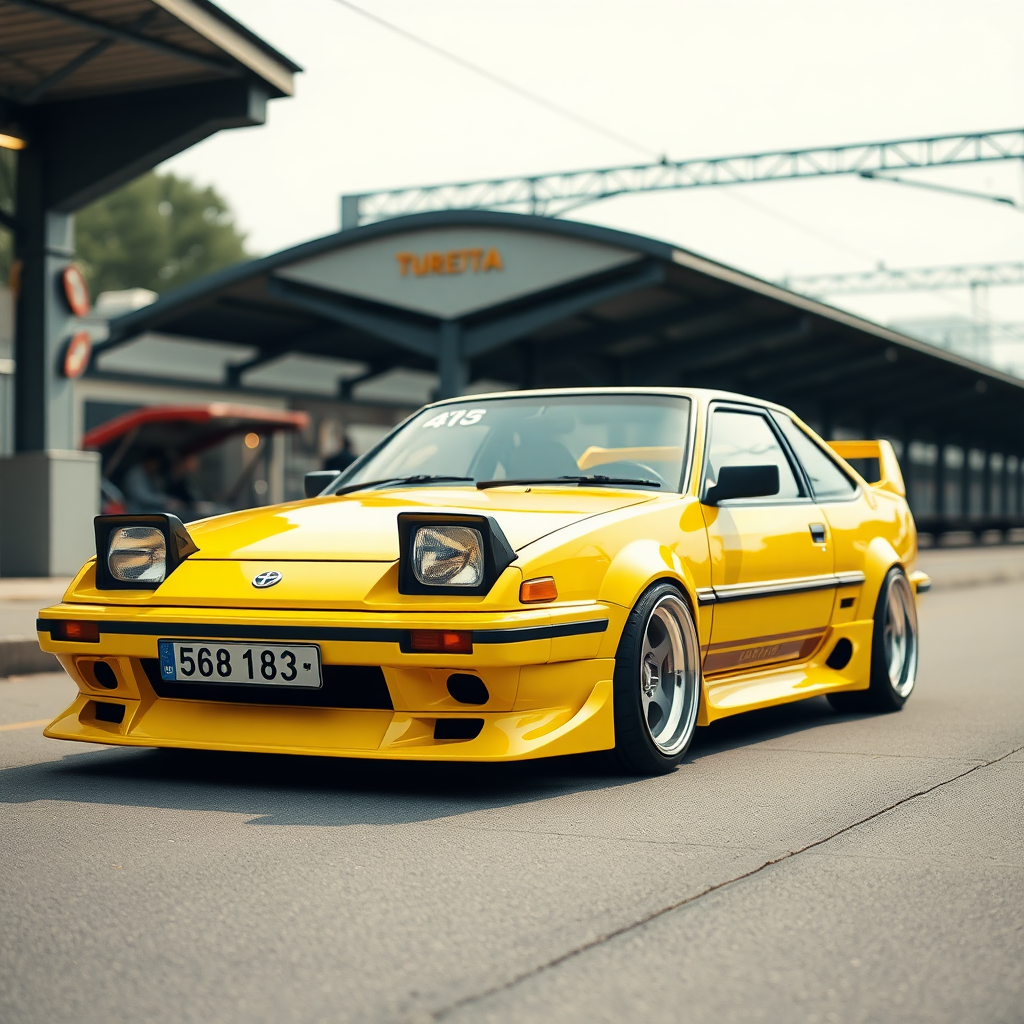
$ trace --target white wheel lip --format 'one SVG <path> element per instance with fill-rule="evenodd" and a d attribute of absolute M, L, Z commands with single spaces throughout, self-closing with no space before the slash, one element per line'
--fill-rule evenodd
<path fill-rule="evenodd" d="M 909 582 L 904 574 L 897 572 L 890 581 L 883 611 L 882 630 L 883 659 L 890 687 L 897 696 L 905 700 L 915 686 L 918 657 L 918 634 L 915 602 Z"/>
<path fill-rule="evenodd" d="M 640 702 L 641 717 L 648 736 L 659 752 L 666 757 L 675 756 L 687 747 L 695 729 L 699 705 L 700 683 L 700 658 L 699 643 L 691 612 L 681 596 L 674 594 L 663 594 L 648 613 L 644 626 L 636 671 Z M 672 648 L 671 656 L 675 664 L 683 664 L 683 670 L 673 670 L 673 695 L 665 725 L 655 733 L 650 724 L 648 714 L 655 693 L 663 689 L 665 658 L 659 662 L 659 682 L 651 694 L 647 668 L 648 660 L 661 645 L 653 645 L 648 634 L 655 618 L 662 622 Z"/>

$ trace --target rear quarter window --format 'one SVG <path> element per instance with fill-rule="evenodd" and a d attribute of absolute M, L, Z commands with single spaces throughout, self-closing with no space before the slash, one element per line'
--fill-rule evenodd
<path fill-rule="evenodd" d="M 808 476 L 815 500 L 839 500 L 852 497 L 856 490 L 856 485 L 826 452 L 787 415 L 775 413 L 774 417 L 794 451 Z"/>

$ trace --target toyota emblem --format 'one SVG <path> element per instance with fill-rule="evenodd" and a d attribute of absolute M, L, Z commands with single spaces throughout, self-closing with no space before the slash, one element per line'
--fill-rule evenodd
<path fill-rule="evenodd" d="M 263 589 L 271 587 L 281 581 L 282 577 L 282 573 L 276 570 L 272 570 L 259 573 L 252 579 L 252 585 L 257 588 Z"/>

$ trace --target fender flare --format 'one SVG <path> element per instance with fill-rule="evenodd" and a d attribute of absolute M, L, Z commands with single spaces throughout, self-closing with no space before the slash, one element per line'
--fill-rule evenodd
<path fill-rule="evenodd" d="M 700 605 L 697 596 L 697 587 L 690 566 L 670 547 L 651 540 L 635 540 L 621 549 L 611 563 L 602 583 L 599 596 L 600 600 L 625 606 L 631 611 L 643 593 L 651 586 L 659 582 L 673 583 L 681 589 L 690 609 L 701 651 L 701 681 L 698 708 L 697 724 L 703 726 L 709 722 L 707 689 L 703 680 L 703 636 Z M 707 567 L 710 576 L 710 562 Z"/>
<path fill-rule="evenodd" d="M 861 593 L 861 599 L 858 609 L 859 619 L 873 618 L 882 583 L 890 570 L 896 565 L 906 570 L 903 560 L 889 541 L 881 537 L 876 537 L 868 545 L 863 564 L 865 579 Z"/>
<path fill-rule="evenodd" d="M 639 539 L 624 546 L 614 557 L 603 578 L 598 597 L 599 601 L 620 605 L 631 610 L 644 592 L 653 584 L 661 580 L 677 584 L 684 591 L 699 632 L 699 606 L 697 598 L 697 587 L 690 568 L 670 546 L 650 539 Z"/>

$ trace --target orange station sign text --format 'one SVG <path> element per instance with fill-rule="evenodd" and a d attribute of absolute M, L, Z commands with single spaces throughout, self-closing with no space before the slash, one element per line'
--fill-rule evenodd
<path fill-rule="evenodd" d="M 504 270 L 504 266 L 498 248 L 492 247 L 485 250 L 481 248 L 448 250 L 444 252 L 438 251 L 430 251 L 419 255 L 409 252 L 399 252 L 395 254 L 401 277 L 413 276 L 420 277 L 431 275 L 459 275 L 465 273 L 481 273 Z"/>

